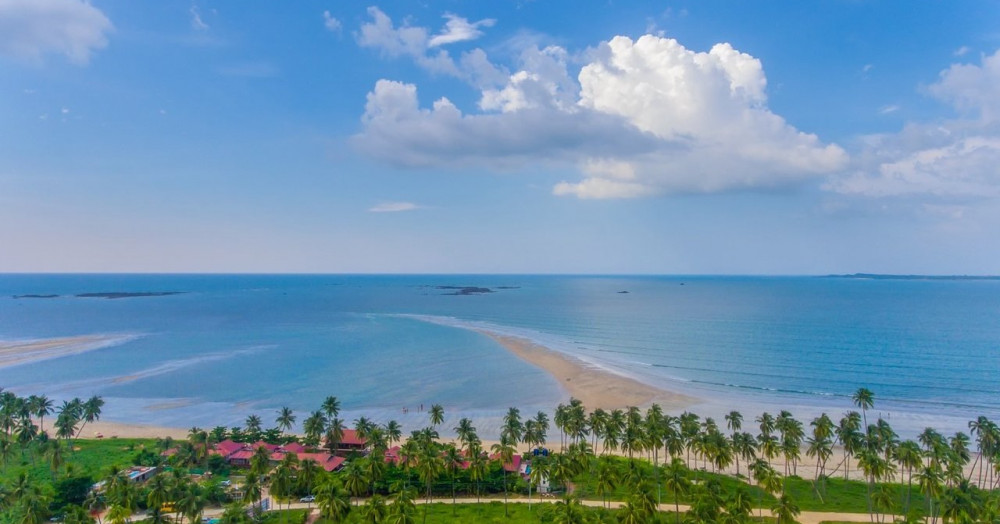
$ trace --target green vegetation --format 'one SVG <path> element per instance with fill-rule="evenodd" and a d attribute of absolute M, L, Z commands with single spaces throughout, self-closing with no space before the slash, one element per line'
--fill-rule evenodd
<path fill-rule="evenodd" d="M 928 428 L 914 441 L 901 441 L 886 421 L 866 419 L 875 402 L 874 393 L 862 387 L 852 398 L 860 412 L 850 411 L 837 423 L 824 414 L 805 425 L 786 411 L 754 417 L 757 431 L 744 431 L 744 416 L 735 410 L 725 416 L 725 430 L 715 420 L 690 413 L 667 415 L 660 408 L 588 411 L 577 399 L 557 408 L 552 423 L 558 431 L 557 451 L 525 454 L 531 474 L 518 472 L 518 449 L 542 449 L 549 440 L 550 420 L 543 411 L 525 420 L 517 408 L 510 408 L 504 417 L 499 442 L 485 446 L 470 419 L 463 419 L 453 428 L 458 444 L 442 443 L 437 432 L 445 417 L 442 405 L 431 405 L 427 426 L 404 438 L 398 423 L 375 424 L 363 416 L 352 422 L 355 433 L 366 442 L 364 451 L 350 452 L 342 469 L 329 474 L 313 460 L 299 460 L 295 453 L 273 454 L 259 445 L 233 486 L 228 486 L 229 464 L 211 449 L 223 439 L 288 443 L 298 438 L 284 433 L 294 426 L 296 415 L 286 407 L 276 412 L 275 428 L 264 429 L 261 417 L 251 414 L 243 427 L 191 428 L 186 441 L 129 439 L 77 440 L 85 424 L 100 418 L 101 398 L 68 402 L 56 410 L 44 397 L 20 398 L 8 391 L 0 392 L 0 524 L 40 524 L 54 515 L 71 524 L 90 524 L 99 513 L 104 523 L 121 524 L 141 519 L 152 524 L 183 521 L 197 524 L 207 508 L 221 514 L 220 524 L 302 524 L 307 510 L 286 508 L 305 497 L 323 522 L 548 522 L 700 523 L 793 522 L 801 511 L 868 513 L 872 522 L 994 522 L 1000 520 L 1000 497 L 994 490 L 1000 458 L 1000 429 L 984 416 L 970 423 L 970 434 L 960 433 L 947 438 Z M 336 397 L 330 397 L 303 421 L 305 447 L 337 449 L 346 429 Z M 156 474 L 144 482 L 131 481 L 123 468 L 134 465 L 157 466 Z M 39 429 L 45 416 L 56 414 L 54 439 Z M 798 466 L 806 460 L 815 468 L 814 478 L 798 477 Z M 830 464 L 835 444 L 847 452 L 842 462 Z M 541 504 L 538 493 L 545 486 L 557 496 Z M 277 511 L 262 511 L 266 497 Z M 847 478 L 851 470 L 861 473 L 862 481 Z M 453 504 L 418 503 L 449 498 Z M 674 512 L 658 512 L 659 506 L 673 507 Z M 973 436 L 980 454 L 970 450 Z"/>

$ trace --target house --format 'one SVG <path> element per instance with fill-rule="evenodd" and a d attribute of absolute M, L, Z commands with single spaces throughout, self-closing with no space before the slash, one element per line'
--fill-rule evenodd
<path fill-rule="evenodd" d="M 337 445 L 335 451 L 338 452 L 363 451 L 366 446 L 366 439 L 359 437 L 355 430 L 345 429 L 343 431 L 343 435 L 340 441 Z"/>
<path fill-rule="evenodd" d="M 271 444 L 261 441 L 251 444 L 239 443 L 229 440 L 225 440 L 214 445 L 210 453 L 222 456 L 233 467 L 249 467 L 257 449 L 263 448 L 269 451 L 269 461 L 273 464 L 281 462 L 289 453 L 294 455 L 300 460 L 313 460 L 321 467 L 328 472 L 338 470 L 346 460 L 328 452 L 307 452 L 305 447 L 298 443 L 292 443 L 284 445 Z"/>

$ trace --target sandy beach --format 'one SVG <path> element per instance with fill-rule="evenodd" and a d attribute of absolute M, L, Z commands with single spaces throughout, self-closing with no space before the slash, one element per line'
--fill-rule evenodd
<path fill-rule="evenodd" d="M 525 339 L 479 330 L 478 332 L 493 339 L 519 358 L 546 371 L 554 377 L 569 395 L 582 401 L 589 410 L 600 408 L 605 409 L 625 408 L 631 406 L 647 406 L 653 403 L 658 403 L 665 409 L 677 409 L 689 406 L 697 402 L 695 398 L 651 386 L 632 379 L 593 366 Z"/>
<path fill-rule="evenodd" d="M 99 434 L 106 438 L 164 438 L 169 436 L 174 439 L 187 439 L 188 428 L 175 428 L 118 422 L 108 421 L 97 421 L 92 423 L 88 423 L 79 437 L 84 438 L 94 438 Z"/>

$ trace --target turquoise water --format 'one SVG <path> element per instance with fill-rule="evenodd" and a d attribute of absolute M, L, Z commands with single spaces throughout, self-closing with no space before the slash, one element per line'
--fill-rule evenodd
<path fill-rule="evenodd" d="M 111 336 L 105 348 L 0 369 L 0 387 L 59 398 L 100 394 L 108 400 L 107 412 L 116 419 L 175 426 L 236 424 L 253 411 L 268 421 L 273 410 L 286 405 L 304 414 L 328 395 L 339 396 L 349 417 L 364 414 L 382 420 L 393 418 L 415 425 L 424 422 L 419 404 L 442 403 L 450 417 L 473 415 L 486 427 L 510 405 L 529 411 L 550 408 L 565 397 L 554 380 L 469 327 L 522 336 L 619 373 L 703 399 L 693 410 L 716 415 L 735 407 L 750 413 L 787 407 L 803 418 L 825 411 L 838 414 L 850 408 L 849 393 L 864 385 L 877 393 L 877 408 L 904 432 L 928 425 L 957 430 L 980 413 L 993 417 L 1000 407 L 1000 281 L 857 280 L 810 277 L 334 276 L 57 275 L 0 275 L 0 341 L 91 335 Z M 183 291 L 177 295 L 113 299 L 73 297 L 81 292 Z M 489 286 L 495 293 L 468 296 L 450 295 L 439 286 Z M 58 294 L 58 298 L 12 298 L 24 294 Z"/>

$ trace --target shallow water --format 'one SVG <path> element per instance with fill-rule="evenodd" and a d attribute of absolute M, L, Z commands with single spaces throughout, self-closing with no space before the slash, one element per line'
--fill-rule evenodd
<path fill-rule="evenodd" d="M 690 393 L 706 401 L 692 409 L 717 416 L 733 406 L 750 413 L 787 407 L 804 419 L 825 410 L 837 414 L 851 408 L 849 394 L 862 385 L 876 391 L 876 409 L 906 431 L 932 424 L 955 432 L 980 413 L 993 417 L 1000 407 L 1000 321 L 1000 281 L 855 280 L 809 277 L 343 276 L 58 275 L 0 275 L 0 340 L 92 335 L 121 336 L 122 342 L 88 352 L 0 369 L 0 386 L 59 398 L 100 394 L 108 400 L 107 412 L 118 419 L 172 426 L 236 424 L 253 411 L 269 421 L 274 410 L 287 405 L 304 415 L 329 395 L 339 396 L 349 417 L 364 414 L 380 420 L 392 418 L 415 425 L 426 420 L 419 404 L 443 403 L 451 420 L 468 413 L 489 429 L 507 406 L 517 405 L 527 412 L 551 407 L 563 397 L 558 385 L 545 373 L 513 357 L 493 341 L 466 328 L 479 327 L 528 338 L 606 368 L 669 389 Z M 111 299 L 74 297 L 82 292 L 184 291 L 178 295 Z M 495 293 L 461 296 L 435 286 L 489 286 Z M 27 294 L 58 294 L 58 298 L 11 298 Z"/>

